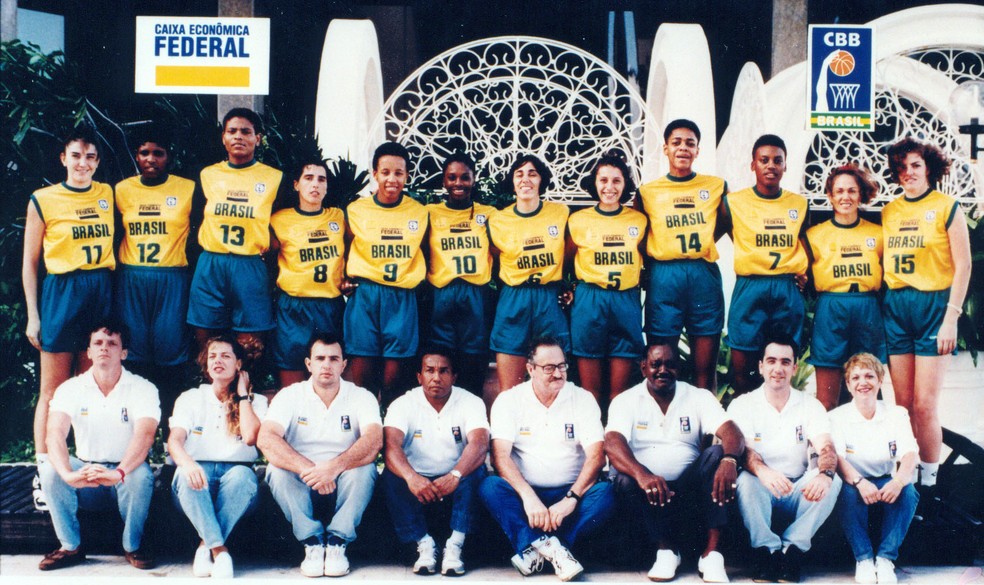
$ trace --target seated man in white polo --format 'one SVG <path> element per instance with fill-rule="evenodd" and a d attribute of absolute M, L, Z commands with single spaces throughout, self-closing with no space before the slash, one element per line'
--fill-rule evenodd
<path fill-rule="evenodd" d="M 417 379 L 421 385 L 395 400 L 387 410 L 384 428 L 386 468 L 381 477 L 389 510 L 399 539 L 405 543 L 416 542 L 419 556 L 413 567 L 414 573 L 427 574 L 436 572 L 436 542 L 429 532 L 425 510 L 449 504 L 451 509 L 450 534 L 443 549 L 441 573 L 445 575 L 463 575 L 465 570 L 461 555 L 466 535 L 470 528 L 479 484 L 486 475 L 484 466 L 489 444 L 489 427 L 484 403 L 480 397 L 453 385 L 458 376 L 450 352 L 442 349 L 427 349 L 422 355 Z"/>
<path fill-rule="evenodd" d="M 310 379 L 284 388 L 274 398 L 261 425 L 258 446 L 269 462 L 266 478 L 274 498 L 291 524 L 294 537 L 305 546 L 305 557 L 300 567 L 301 573 L 309 577 L 346 575 L 349 571 L 349 562 L 345 554 L 347 544 L 356 538 L 356 529 L 371 498 L 376 477 L 375 459 L 382 445 L 382 428 L 378 403 L 373 395 L 366 390 L 340 378 L 347 364 L 340 339 L 334 335 L 316 334 L 310 344 L 305 364 L 311 375 Z"/>
<path fill-rule="evenodd" d="M 617 473 L 614 480 L 616 493 L 633 516 L 642 520 L 651 546 L 657 549 L 655 562 L 648 574 L 650 581 L 667 581 L 674 578 L 682 559 L 673 538 L 699 517 L 707 533 L 707 545 L 698 561 L 698 571 L 705 582 L 728 582 L 723 556 L 717 550 L 721 534 L 728 521 L 728 505 L 734 500 L 739 461 L 744 458 L 744 439 L 739 429 L 729 418 L 713 393 L 678 380 L 680 362 L 674 340 L 652 342 L 641 364 L 643 382 L 617 396 L 610 406 L 604 446 L 611 465 Z M 722 442 L 700 451 L 704 436 L 715 434 Z"/>
<path fill-rule="evenodd" d="M 492 459 L 499 476 L 486 477 L 481 486 L 480 494 L 487 508 L 504 530 L 516 552 L 511 562 L 524 577 L 540 569 L 545 559 L 551 562 L 558 577 L 567 582 L 583 572 L 583 567 L 568 550 L 581 534 L 599 527 L 611 514 L 614 505 L 611 484 L 597 481 L 604 462 L 603 433 L 598 404 L 588 391 L 567 382 L 568 364 L 558 339 L 542 338 L 532 342 L 526 365 L 530 379 L 498 395 L 491 412 Z"/>
<path fill-rule="evenodd" d="M 153 490 L 153 474 L 146 461 L 161 415 L 157 388 L 148 381 L 125 370 L 122 365 L 125 358 L 128 335 L 122 321 L 108 319 L 97 324 L 90 334 L 87 354 L 93 365 L 88 371 L 63 383 L 56 391 L 51 401 L 47 429 L 48 459 L 39 469 L 43 490 L 47 498 L 53 525 L 61 547 L 45 556 L 38 567 L 42 570 L 54 570 L 78 564 L 86 559 L 80 548 L 81 538 L 77 510 L 100 510 L 117 509 L 124 522 L 123 545 L 127 562 L 139 569 L 151 569 L 155 562 L 141 547 L 144 525 L 147 518 Z M 69 429 L 74 430 L 76 457 L 69 456 L 67 441 Z"/>
<path fill-rule="evenodd" d="M 727 412 L 745 435 L 746 447 L 746 470 L 738 477 L 738 504 L 753 547 L 758 550 L 759 568 L 754 578 L 756 582 L 796 582 L 800 580 L 802 556 L 811 546 L 812 538 L 834 508 L 842 483 L 836 472 L 838 459 L 832 443 L 827 412 L 818 400 L 792 388 L 792 379 L 797 370 L 796 343 L 790 335 L 776 334 L 766 340 L 759 369 L 764 381 L 761 387 L 732 401 Z M 774 513 L 790 523 L 779 535 L 773 528 Z M 809 468 L 809 446 L 818 454 L 816 468 Z"/>

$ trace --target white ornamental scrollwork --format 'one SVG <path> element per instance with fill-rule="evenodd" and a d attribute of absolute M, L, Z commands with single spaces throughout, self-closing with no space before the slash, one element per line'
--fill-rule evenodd
<path fill-rule="evenodd" d="M 414 184 L 439 186 L 440 164 L 452 152 L 463 149 L 477 160 L 479 176 L 500 176 L 520 153 L 533 153 L 545 160 L 554 174 L 554 185 L 547 193 L 548 198 L 569 203 L 588 199 L 579 183 L 599 156 L 612 149 L 623 152 L 638 184 L 643 154 L 645 103 L 637 91 L 606 63 L 571 45 L 534 37 L 499 37 L 461 45 L 438 56 L 422 66 L 395 90 L 372 127 L 375 132 L 382 124 L 388 138 L 408 147 L 414 162 Z"/>

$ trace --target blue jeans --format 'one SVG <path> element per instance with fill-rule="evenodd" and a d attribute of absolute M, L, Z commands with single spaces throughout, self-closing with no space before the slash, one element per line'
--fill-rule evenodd
<path fill-rule="evenodd" d="M 752 548 L 766 547 L 772 552 L 780 550 L 786 546 L 792 545 L 804 552 L 809 550 L 813 536 L 834 509 L 842 483 L 840 476 L 835 476 L 829 492 L 820 502 L 807 501 L 801 490 L 816 475 L 808 473 L 795 480 L 791 494 L 778 498 L 773 496 L 757 477 L 748 472 L 742 472 L 738 478 L 738 503 L 744 523 L 749 532 Z M 772 530 L 773 511 L 791 521 L 780 537 Z"/>
<path fill-rule="evenodd" d="M 38 467 L 42 488 L 47 499 L 53 526 L 62 548 L 66 550 L 76 550 L 81 544 L 80 527 L 77 514 L 79 509 L 101 511 L 117 508 L 124 523 L 122 542 L 125 552 L 133 552 L 139 550 L 152 496 L 154 480 L 152 471 L 147 463 L 143 463 L 126 476 L 125 481 L 114 486 L 102 486 L 90 488 L 75 488 L 68 485 L 47 460 Z M 70 455 L 69 462 L 73 471 L 82 468 L 86 463 Z M 116 464 L 104 464 L 108 468 L 115 470 Z"/>
<path fill-rule="evenodd" d="M 322 495 L 305 484 L 297 474 L 277 468 L 271 465 L 267 467 L 266 480 L 273 496 L 291 525 L 294 536 L 300 542 L 312 537 L 325 541 L 326 532 L 348 542 L 355 540 L 357 527 L 372 496 L 377 474 L 375 462 L 340 473 L 336 481 L 336 490 L 328 495 Z M 315 516 L 315 507 L 329 510 L 324 516 L 331 519 L 327 526 Z"/>
<path fill-rule="evenodd" d="M 517 554 L 521 554 L 532 542 L 547 534 L 543 530 L 530 528 L 526 513 L 519 495 L 507 481 L 497 476 L 489 476 L 482 482 L 479 492 L 485 505 L 504 531 Z M 598 482 L 582 495 L 582 500 L 552 536 L 556 536 L 564 546 L 571 547 L 576 541 L 582 531 L 589 532 L 598 528 L 610 517 L 614 509 L 614 498 L 611 484 L 606 482 Z M 564 498 L 570 486 L 564 486 L 547 488 L 533 487 L 535 492 L 543 504 L 548 507 Z"/>
<path fill-rule="evenodd" d="M 256 504 L 258 489 L 258 483 L 255 473 L 251 467 L 243 464 L 227 462 L 199 462 L 207 478 L 207 489 L 196 490 L 191 488 L 181 467 L 175 472 L 172 484 L 172 494 L 177 507 L 184 512 L 207 547 L 211 549 L 223 545 L 240 518 Z"/>
<path fill-rule="evenodd" d="M 425 515 L 425 506 L 413 494 L 408 487 L 406 481 L 386 469 L 381 476 L 387 506 L 390 512 L 396 533 L 401 542 L 416 542 L 428 533 Z M 451 515 L 450 526 L 453 531 L 468 533 L 471 526 L 471 519 L 475 503 L 478 486 L 487 474 L 483 465 L 472 473 L 462 478 L 457 488 L 451 496 Z M 438 476 L 424 476 L 431 480 Z M 430 506 L 441 505 L 438 501 Z"/>
<path fill-rule="evenodd" d="M 915 512 L 919 496 L 914 486 L 910 484 L 905 486 L 893 504 L 881 502 L 872 505 L 881 507 L 883 515 L 881 526 L 881 541 L 878 547 L 877 555 L 873 554 L 872 542 L 868 532 L 869 506 L 864 503 L 857 488 L 846 484 L 839 495 L 837 508 L 845 536 L 857 561 L 870 559 L 874 556 L 894 561 L 898 556 L 898 552 Z M 880 489 L 891 480 L 891 476 L 866 478 Z"/>

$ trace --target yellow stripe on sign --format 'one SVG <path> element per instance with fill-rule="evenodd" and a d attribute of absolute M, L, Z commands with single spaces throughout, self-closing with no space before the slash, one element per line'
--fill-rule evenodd
<path fill-rule="evenodd" d="M 170 66 L 158 65 L 156 69 L 156 85 L 161 86 L 196 86 L 219 87 L 250 87 L 250 69 L 246 67 L 196 66 Z"/>

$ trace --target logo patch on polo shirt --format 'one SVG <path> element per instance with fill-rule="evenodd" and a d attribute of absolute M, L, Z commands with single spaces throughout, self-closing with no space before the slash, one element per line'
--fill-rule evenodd
<path fill-rule="evenodd" d="M 519 428 L 519 435 L 524 436 L 528 436 L 532 435 L 531 429 L 532 428 L 528 426 L 524 426 Z"/>
<path fill-rule="evenodd" d="M 121 422 L 125 423 L 128 422 L 128 412 L 126 407 L 122 407 L 121 412 Z"/>
<path fill-rule="evenodd" d="M 796 441 L 798 443 L 804 443 L 803 425 L 797 425 L 795 429 Z"/>
<path fill-rule="evenodd" d="M 303 417 L 299 416 L 297 419 L 297 424 L 306 426 L 308 425 L 308 421 L 307 417 Z"/>
<path fill-rule="evenodd" d="M 203 426 L 197 426 L 192 429 L 192 434 L 201 435 L 203 434 Z"/>
<path fill-rule="evenodd" d="M 461 429 L 459 426 L 454 426 L 451 430 L 455 443 L 461 444 L 463 440 Z"/>
<path fill-rule="evenodd" d="M 845 444 L 845 450 L 847 454 L 851 454 L 855 453 L 855 449 L 853 444 Z"/>
<path fill-rule="evenodd" d="M 753 441 L 756 442 L 761 442 L 762 440 L 762 436 L 761 432 L 755 432 L 754 435 Z"/>
<path fill-rule="evenodd" d="M 342 431 L 351 431 L 351 426 L 350 419 L 349 415 L 342 415 L 340 419 Z"/>
<path fill-rule="evenodd" d="M 88 416 L 89 414 L 88 407 L 82 407 L 80 410 L 80 416 Z"/>
<path fill-rule="evenodd" d="M 565 435 L 567 440 L 574 440 L 575 436 L 574 425 L 571 423 L 565 423 L 564 428 L 565 426 Z"/>
<path fill-rule="evenodd" d="M 647 430 L 648 428 L 648 421 L 637 421 L 635 427 L 638 430 Z"/>
<path fill-rule="evenodd" d="M 889 441 L 888 445 L 890 454 L 890 457 L 894 459 L 896 456 L 897 452 L 897 448 L 896 441 L 892 440 L 894 441 Z"/>
<path fill-rule="evenodd" d="M 691 434 L 691 426 L 690 421 L 688 416 L 683 416 L 679 418 L 680 422 L 680 430 L 681 434 Z"/>

